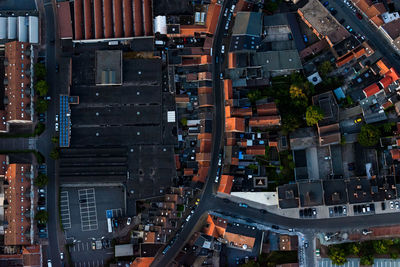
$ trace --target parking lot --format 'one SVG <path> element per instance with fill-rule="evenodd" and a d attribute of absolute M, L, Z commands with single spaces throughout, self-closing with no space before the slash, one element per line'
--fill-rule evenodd
<path fill-rule="evenodd" d="M 95 193 L 94 188 L 90 188 L 88 189 L 84 189 L 78 190 L 80 209 L 81 223 L 82 231 L 89 231 L 96 230 L 98 229 L 98 225 L 96 208 Z"/>
<path fill-rule="evenodd" d="M 62 187 L 60 195 L 61 197 L 60 202 L 61 218 L 66 235 L 67 242 L 72 245 L 69 248 L 74 266 L 88 267 L 103 266 L 113 255 L 113 250 L 102 245 L 97 249 L 92 245 L 97 241 L 111 240 L 114 236 L 108 230 L 106 214 L 106 210 L 112 210 L 114 215 L 120 217 L 125 216 L 124 189 L 121 187 L 114 186 L 107 187 Z"/>

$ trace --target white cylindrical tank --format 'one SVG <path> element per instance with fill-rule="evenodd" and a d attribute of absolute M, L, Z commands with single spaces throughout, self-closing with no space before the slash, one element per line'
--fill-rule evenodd
<path fill-rule="evenodd" d="M 0 39 L 7 39 L 7 17 L 0 17 Z"/>
<path fill-rule="evenodd" d="M 16 39 L 17 37 L 17 17 L 8 17 L 8 39 Z"/>
<path fill-rule="evenodd" d="M 19 16 L 18 19 L 18 41 L 23 42 L 27 42 L 28 40 L 28 29 L 26 21 L 27 18 L 23 16 Z"/>
<path fill-rule="evenodd" d="M 39 42 L 39 24 L 38 17 L 34 16 L 29 16 L 29 43 L 31 43 L 35 44 Z"/>
<path fill-rule="evenodd" d="M 154 20 L 154 33 L 167 34 L 167 29 L 166 16 L 156 16 Z"/>

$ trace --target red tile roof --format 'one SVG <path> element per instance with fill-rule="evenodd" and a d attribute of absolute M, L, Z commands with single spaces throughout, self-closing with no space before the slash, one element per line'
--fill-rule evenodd
<path fill-rule="evenodd" d="M 221 175 L 220 182 L 218 190 L 218 192 L 229 194 L 231 193 L 231 190 L 233 185 L 233 181 L 234 177 L 229 175 Z"/>
<path fill-rule="evenodd" d="M 123 2 L 124 20 L 124 35 L 125 37 L 129 37 L 133 36 L 133 30 L 132 11 L 132 0 L 124 0 Z"/>
<path fill-rule="evenodd" d="M 258 146 L 250 146 L 246 148 L 246 154 L 251 155 L 260 155 L 264 156 L 265 154 L 265 146 L 261 145 L 256 145 Z"/>
<path fill-rule="evenodd" d="M 102 38 L 103 36 L 103 24 L 102 5 L 102 0 L 94 0 L 94 13 L 95 31 L 95 38 L 98 39 Z"/>
<path fill-rule="evenodd" d="M 143 10 L 144 20 L 145 32 L 145 36 L 151 36 L 152 34 L 152 11 L 151 0 L 143 0 Z"/>
<path fill-rule="evenodd" d="M 225 233 L 227 226 L 227 221 L 224 219 L 208 214 L 207 220 L 207 224 L 204 228 L 203 230 L 206 235 L 211 236 L 216 238 L 223 237 Z"/>
<path fill-rule="evenodd" d="M 112 0 L 103 0 L 103 6 L 104 24 L 104 29 L 105 27 L 104 33 L 104 37 L 107 38 L 112 38 L 113 36 L 113 23 Z"/>
<path fill-rule="evenodd" d="M 232 99 L 233 97 L 232 80 L 228 79 L 225 79 L 224 82 L 224 90 L 225 100 Z"/>
<path fill-rule="evenodd" d="M 150 267 L 153 261 L 154 261 L 154 257 L 138 257 L 131 263 L 130 267 Z"/>
<path fill-rule="evenodd" d="M 30 44 L 16 41 L 5 43 L 5 57 L 8 62 L 7 66 L 5 68 L 5 79 L 7 79 L 8 83 L 5 87 L 5 96 L 8 102 L 5 108 L 6 114 L 6 121 L 10 123 L 24 123 L 31 122 L 30 105 L 30 77 L 27 73 L 31 62 L 29 54 L 30 52 Z"/>
<path fill-rule="evenodd" d="M 380 71 L 379 70 L 380 75 L 384 76 L 384 74 L 385 74 L 389 71 L 390 67 L 389 65 L 388 67 L 388 64 L 385 59 L 381 59 L 375 63 L 379 67 Z"/>
<path fill-rule="evenodd" d="M 74 22 L 75 36 L 75 40 L 79 40 L 83 39 L 83 35 L 82 30 L 83 23 L 82 4 L 82 0 L 75 0 L 74 5 Z"/>
<path fill-rule="evenodd" d="M 231 116 L 238 117 L 248 117 L 252 116 L 252 109 L 251 107 L 249 108 L 234 108 L 232 111 L 232 112 Z"/>
<path fill-rule="evenodd" d="M 41 256 L 40 246 L 38 245 L 32 245 L 34 246 L 23 247 L 22 251 L 23 257 L 23 263 L 24 267 L 40 267 L 41 265 Z"/>
<path fill-rule="evenodd" d="M 84 13 L 85 39 L 91 39 L 92 37 L 92 25 L 91 4 L 91 0 L 84 0 Z"/>
<path fill-rule="evenodd" d="M 142 7 L 141 0 L 134 0 L 134 8 L 133 6 L 134 12 L 134 28 L 135 36 L 142 36 L 143 34 L 143 28 L 142 19 L 143 21 L 142 14 Z"/>
<path fill-rule="evenodd" d="M 230 118 L 226 118 L 225 121 L 225 126 L 226 132 L 244 132 L 245 130 L 245 122 L 244 118 L 238 118 L 232 117 Z"/>
<path fill-rule="evenodd" d="M 72 23 L 71 18 L 70 3 L 68 2 L 58 2 L 57 5 L 57 23 L 60 36 L 61 39 L 66 38 L 73 38 Z"/>
<path fill-rule="evenodd" d="M 377 84 L 375 83 L 367 87 L 363 90 L 365 96 L 368 97 L 369 97 L 376 94 L 377 93 L 381 90 Z"/>
<path fill-rule="evenodd" d="M 264 127 L 277 126 L 281 125 L 281 117 L 278 115 L 273 115 L 271 116 L 263 116 L 250 118 L 249 122 L 249 126 L 254 127 Z"/>
<path fill-rule="evenodd" d="M 5 219 L 8 223 L 8 227 L 5 231 L 4 238 L 4 245 L 30 245 L 30 240 L 27 236 L 30 230 L 30 219 L 29 214 L 31 209 L 29 196 L 31 183 L 28 175 L 31 171 L 31 165 L 27 164 L 9 164 L 5 175 L 5 179 L 8 183 L 8 188 L 5 189 L 4 196 L 8 203 L 9 207 L 5 208 L 4 215 Z"/>
<path fill-rule="evenodd" d="M 262 104 L 256 106 L 257 110 L 257 114 L 260 116 L 269 115 L 274 115 L 278 114 L 278 110 L 276 104 L 273 102 L 270 103 Z"/>
<path fill-rule="evenodd" d="M 122 4 L 122 0 L 113 0 L 114 22 L 114 30 L 115 36 L 113 37 L 119 38 L 123 37 L 123 23 Z"/>

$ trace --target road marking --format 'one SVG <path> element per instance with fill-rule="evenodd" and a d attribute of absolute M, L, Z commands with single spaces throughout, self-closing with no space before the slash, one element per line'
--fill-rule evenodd
<path fill-rule="evenodd" d="M 82 189 L 78 190 L 78 195 L 79 197 L 80 207 L 81 227 L 82 231 L 86 231 L 97 230 L 98 228 L 97 212 L 96 207 L 95 192 L 94 188 L 89 188 L 87 189 Z M 81 200 L 84 200 L 85 202 L 81 202 Z"/>
<path fill-rule="evenodd" d="M 69 203 L 69 195 L 67 191 L 64 191 L 60 192 L 61 199 L 60 200 L 60 208 L 61 218 L 62 224 L 64 229 L 70 229 L 71 227 L 71 221 Z"/>
<path fill-rule="evenodd" d="M 87 250 L 89 250 L 89 243 L 87 241 L 86 246 L 87 244 Z"/>

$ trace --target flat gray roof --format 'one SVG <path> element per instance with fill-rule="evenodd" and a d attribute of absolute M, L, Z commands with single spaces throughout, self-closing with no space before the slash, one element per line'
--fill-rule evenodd
<path fill-rule="evenodd" d="M 118 85 L 122 84 L 122 50 L 97 50 L 95 53 L 96 75 L 95 81 L 97 85 Z"/>
<path fill-rule="evenodd" d="M 232 35 L 242 35 L 259 36 L 261 35 L 262 25 L 262 13 L 256 12 L 238 12 L 235 19 L 235 23 L 233 28 Z"/>

